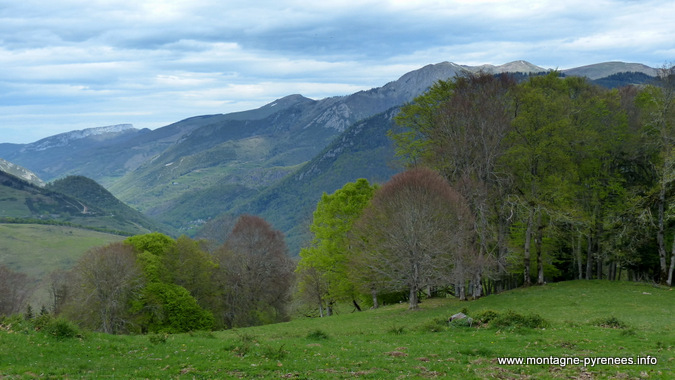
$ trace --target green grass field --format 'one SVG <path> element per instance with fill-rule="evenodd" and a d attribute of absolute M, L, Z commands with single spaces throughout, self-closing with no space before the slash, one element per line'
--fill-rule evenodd
<path fill-rule="evenodd" d="M 122 236 L 65 226 L 29 224 L 0 224 L 0 265 L 7 265 L 10 269 L 29 275 L 35 282 L 38 287 L 31 302 L 38 309 L 44 301 L 47 284 L 42 282 L 51 272 L 57 269 L 70 269 L 85 252 L 92 247 L 101 246 L 126 238 Z"/>
<path fill-rule="evenodd" d="M 496 379 L 675 379 L 675 293 L 671 290 L 637 283 L 596 281 L 573 281 L 512 291 L 474 301 L 462 302 L 452 299 L 424 300 L 419 311 L 407 311 L 405 303 L 357 313 L 346 309 L 334 317 L 296 320 L 286 323 L 226 331 L 168 335 L 130 336 L 109 336 L 97 333 L 84 333 L 80 336 L 60 339 L 44 331 L 37 332 L 25 322 L 6 320 L 0 331 L 0 378 L 148 378 L 152 379 L 253 378 L 325 379 L 348 378 L 381 379 L 417 378 Z M 449 325 L 443 321 L 463 309 L 471 316 L 486 315 L 486 309 L 505 316 L 508 310 L 524 315 L 536 313 L 544 319 L 544 327 L 502 326 L 474 323 L 473 327 Z M 508 365 L 499 363 L 499 357 L 580 358 L 614 357 L 635 360 L 649 356 L 658 363 L 651 365 L 535 365 Z"/>
<path fill-rule="evenodd" d="M 56 269 L 69 269 L 79 258 L 85 252 L 92 247 L 105 245 L 112 242 L 125 239 L 126 237 L 66 226 L 41 225 L 33 224 L 0 224 L 0 264 L 6 265 L 12 269 L 29 275 L 33 277 L 41 277 Z"/>

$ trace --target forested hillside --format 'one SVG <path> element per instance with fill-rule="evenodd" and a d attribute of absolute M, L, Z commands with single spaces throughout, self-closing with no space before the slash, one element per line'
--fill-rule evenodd
<path fill-rule="evenodd" d="M 581 278 L 646 280 L 672 285 L 675 262 L 675 219 L 672 215 L 675 193 L 675 69 L 663 70 L 655 85 L 608 90 L 579 77 L 562 77 L 556 72 L 518 82 L 511 76 L 480 73 L 437 83 L 428 92 L 403 107 L 396 117 L 397 128 L 391 131 L 399 157 L 410 167 L 373 192 L 354 191 L 352 183 L 319 201 L 310 228 L 315 238 L 301 251 L 298 269 L 301 295 L 322 310 L 340 301 L 371 300 L 376 306 L 379 296 L 406 290 L 411 309 L 416 307 L 418 294 L 425 288 L 429 295 L 447 291 L 463 300 L 513 286 Z M 420 167 L 434 169 L 426 173 Z"/>
<path fill-rule="evenodd" d="M 250 203 L 230 199 L 233 212 L 223 214 L 204 226 L 203 241 L 183 236 L 176 239 L 160 233 L 139 234 L 120 242 L 88 250 L 69 270 L 50 275 L 52 294 L 48 310 L 88 328 L 109 333 L 167 333 L 251 326 L 289 320 L 291 305 L 309 315 L 331 316 L 342 304 L 357 310 L 406 301 L 411 310 L 432 297 L 479 298 L 511 288 L 574 279 L 649 281 L 671 286 L 675 267 L 675 221 L 672 214 L 675 194 L 675 68 L 661 70 L 654 84 L 607 89 L 585 78 L 565 76 L 558 72 L 532 76 L 496 75 L 481 72 L 439 81 L 411 102 L 355 123 L 311 160 L 280 181 L 250 193 Z M 60 203 L 72 217 L 114 216 L 130 211 L 87 177 L 67 177 L 42 189 L 5 174 L 6 200 L 19 200 L 18 190 L 31 195 L 22 204 L 52 218 Z M 172 155 L 169 149 L 156 166 L 180 171 L 180 160 L 202 153 Z M 223 144 L 208 141 L 209 133 L 225 133 L 214 126 L 190 137 L 212 148 Z M 291 260 L 284 233 L 278 226 L 292 232 L 289 241 L 300 250 L 299 262 Z M 264 140 L 259 135 L 226 143 L 243 150 L 247 139 Z M 26 303 L 17 297 L 8 304 L 15 313 Z M 23 276 L 2 266 L 9 279 Z M 205 207 L 184 197 L 188 207 Z M 244 150 L 235 156 L 261 154 Z"/>
<path fill-rule="evenodd" d="M 43 188 L 32 184 L 10 174 L 0 171 L 0 217 L 2 221 L 16 223 L 37 223 L 73 225 L 102 231 L 130 235 L 164 229 L 136 211 L 121 203 L 102 187 L 91 180 L 83 177 L 71 177 L 59 181 Z"/>

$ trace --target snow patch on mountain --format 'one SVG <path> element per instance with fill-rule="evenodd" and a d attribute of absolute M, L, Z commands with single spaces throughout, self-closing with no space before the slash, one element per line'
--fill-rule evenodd
<path fill-rule="evenodd" d="M 65 146 L 73 141 L 91 137 L 104 136 L 102 135 L 112 134 L 116 135 L 120 133 L 137 130 L 130 124 L 118 124 L 108 126 L 98 127 L 72 131 L 63 133 L 48 137 L 27 145 L 23 147 L 22 152 L 29 151 L 41 151 L 57 147 Z"/>

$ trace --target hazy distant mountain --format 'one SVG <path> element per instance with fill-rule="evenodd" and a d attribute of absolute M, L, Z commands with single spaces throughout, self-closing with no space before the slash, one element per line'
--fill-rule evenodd
<path fill-rule="evenodd" d="M 410 101 L 440 79 L 447 79 L 463 73 L 465 69 L 456 64 L 446 63 L 425 66 L 381 87 L 346 96 L 323 99 L 317 101 L 294 95 L 277 100 L 249 114 L 257 117 L 247 119 L 244 114 L 213 116 L 204 121 L 204 125 L 189 132 L 164 151 L 118 180 L 110 187 L 111 191 L 127 203 L 176 228 L 187 228 L 244 204 L 268 187 L 276 183 L 318 154 L 338 136 L 356 122 Z"/>
<path fill-rule="evenodd" d="M 30 144 L 0 144 L 0 156 L 32 170 L 46 180 L 77 174 L 95 179 L 123 201 L 164 223 L 182 231 L 190 231 L 218 215 L 249 212 L 263 215 L 288 234 L 295 247 L 302 238 L 301 227 L 311 216 L 311 210 L 323 191 L 331 192 L 348 182 L 363 177 L 384 182 L 397 170 L 387 165 L 393 154 L 391 143 L 385 135 L 396 109 L 424 92 L 435 82 L 472 72 L 537 74 L 549 70 L 524 61 L 514 61 L 500 66 L 488 65 L 470 66 L 447 62 L 424 66 L 380 87 L 348 95 L 315 100 L 297 94 L 284 97 L 257 109 L 227 114 L 195 116 L 152 131 L 125 125 L 97 128 L 58 135 Z M 646 83 L 656 70 L 643 65 L 618 62 L 606 62 L 562 71 L 567 75 L 584 75 L 603 85 L 614 87 L 629 83 Z"/>
<path fill-rule="evenodd" d="M 537 66 L 526 61 L 520 60 L 507 63 L 503 65 L 497 66 L 487 64 L 478 66 L 463 66 L 468 70 L 472 72 L 476 72 L 481 71 L 494 74 L 505 73 L 539 73 L 549 71 L 549 70 L 542 67 Z"/>
<path fill-rule="evenodd" d="M 20 166 L 0 158 L 0 171 L 13 175 L 26 181 L 37 186 L 41 187 L 45 185 L 45 184 L 36 174 L 29 170 Z"/>
<path fill-rule="evenodd" d="M 0 156 L 6 159 L 28 168 L 33 171 L 41 178 L 46 181 L 72 174 L 84 175 L 102 180 L 108 177 L 120 176 L 126 172 L 126 156 L 137 153 L 128 149 L 130 141 L 150 131 L 146 129 L 140 131 L 129 124 L 92 128 L 83 130 L 64 133 L 49 137 L 30 144 L 0 144 Z"/>
<path fill-rule="evenodd" d="M 323 193 L 331 193 L 343 187 L 345 183 L 352 182 L 359 178 L 366 178 L 372 183 L 383 183 L 404 168 L 394 162 L 394 144 L 387 136 L 387 131 L 393 127 L 393 118 L 398 112 L 398 106 L 387 111 L 356 123 L 336 138 L 316 156 L 293 173 L 231 211 L 234 214 L 248 213 L 262 216 L 276 227 L 285 232 L 289 249 L 294 254 L 298 252 L 302 245 L 310 239 L 308 226 L 311 222 L 312 214 Z"/>
<path fill-rule="evenodd" d="M 70 177 L 44 187 L 40 187 L 0 170 L 0 222 L 13 222 L 68 223 L 72 225 L 104 231 L 130 235 L 160 230 L 165 230 L 138 212 L 121 203 L 94 181 L 81 177 Z"/>
<path fill-rule="evenodd" d="M 639 72 L 653 77 L 657 75 L 657 69 L 637 63 L 613 62 L 605 62 L 560 71 L 569 76 L 582 76 L 594 80 L 610 76 L 615 74 L 629 72 Z"/>

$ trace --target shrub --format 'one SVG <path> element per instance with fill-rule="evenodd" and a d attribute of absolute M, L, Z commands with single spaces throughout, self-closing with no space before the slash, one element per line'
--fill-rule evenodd
<path fill-rule="evenodd" d="M 78 326 L 74 323 L 66 319 L 62 318 L 57 318 L 55 319 L 51 319 L 42 330 L 46 335 L 51 336 L 59 340 L 78 337 L 82 337 L 82 334 Z"/>
<path fill-rule="evenodd" d="M 398 326 L 394 325 L 387 331 L 390 333 L 396 335 L 401 335 L 405 333 L 405 327 L 401 326 Z"/>
<path fill-rule="evenodd" d="M 613 316 L 602 318 L 595 319 L 591 324 L 593 325 L 606 328 L 623 329 L 627 328 L 628 326 L 627 324 Z"/>
<path fill-rule="evenodd" d="M 491 310 L 484 310 L 475 315 L 475 320 L 480 323 L 485 324 L 487 324 L 499 317 L 499 313 L 495 311 Z"/>
<path fill-rule="evenodd" d="M 544 318 L 535 313 L 524 315 L 519 314 L 513 311 L 509 310 L 493 319 L 490 324 L 495 327 L 515 327 L 538 328 L 544 328 L 550 325 Z"/>
<path fill-rule="evenodd" d="M 329 338 L 328 334 L 327 334 L 321 330 L 317 329 L 317 330 L 311 332 L 307 335 L 307 339 L 318 340 L 325 340 L 329 339 Z"/>
<path fill-rule="evenodd" d="M 450 322 L 449 321 L 449 326 L 452 327 L 472 327 L 474 320 L 470 317 L 465 317 L 467 318 L 456 319 Z"/>
<path fill-rule="evenodd" d="M 285 358 L 288 352 L 283 349 L 284 345 L 282 344 L 280 347 L 276 348 L 268 346 L 263 347 L 262 352 L 263 350 L 262 355 L 267 358 L 273 360 L 277 360 L 277 361 L 281 360 Z"/>
<path fill-rule="evenodd" d="M 149 338 L 150 343 L 155 344 L 166 343 L 168 336 L 168 334 L 164 333 L 154 333 L 148 335 L 148 340 Z"/>
<path fill-rule="evenodd" d="M 422 331 L 429 332 L 441 332 L 446 330 L 448 326 L 448 322 L 443 318 L 437 318 L 427 322 L 420 326 L 420 330 Z"/>

